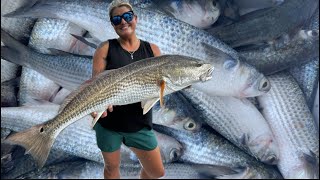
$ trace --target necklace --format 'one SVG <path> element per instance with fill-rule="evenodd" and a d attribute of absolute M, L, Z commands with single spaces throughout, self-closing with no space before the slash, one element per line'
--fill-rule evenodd
<path fill-rule="evenodd" d="M 131 56 L 132 61 L 134 57 L 133 58 L 133 54 L 137 51 L 127 51 Z"/>
<path fill-rule="evenodd" d="M 120 40 L 117 41 L 120 43 L 120 44 L 122 48 L 123 49 L 129 53 L 131 57 L 132 61 L 134 59 L 133 54 L 139 49 L 140 43 L 140 39 L 138 39 L 138 45 L 139 43 L 138 49 L 137 49 L 134 51 L 129 51 L 124 48 L 121 44 Z"/>

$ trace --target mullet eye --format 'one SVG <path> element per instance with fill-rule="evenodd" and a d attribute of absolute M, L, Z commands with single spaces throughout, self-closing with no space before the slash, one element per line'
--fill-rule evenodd
<path fill-rule="evenodd" d="M 215 0 L 213 2 L 212 0 L 213 6 L 216 6 L 217 5 Z"/>
<path fill-rule="evenodd" d="M 233 68 L 237 65 L 237 62 L 234 60 L 226 60 L 228 61 L 224 62 L 223 67 L 228 70 L 232 69 Z"/>

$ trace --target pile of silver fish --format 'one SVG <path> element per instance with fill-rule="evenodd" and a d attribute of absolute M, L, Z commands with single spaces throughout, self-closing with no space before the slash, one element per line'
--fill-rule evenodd
<path fill-rule="evenodd" d="M 138 22 L 136 31 L 138 38 L 158 45 L 163 56 L 146 59 L 115 70 L 104 72 L 92 79 L 92 56 L 97 46 L 108 39 L 117 38 L 109 19 L 108 8 L 112 0 L 1 0 L 1 179 L 84 179 L 103 178 L 103 159 L 97 144 L 92 126 L 97 120 L 88 115 L 95 110 L 101 114 L 108 104 L 118 105 L 141 102 L 144 113 L 152 110 L 154 127 L 165 169 L 165 178 L 180 179 L 228 178 L 235 179 L 319 179 L 319 2 L 315 0 L 196 0 L 128 0 L 133 6 Z M 137 157 L 129 148 L 123 145 L 121 149 L 121 179 L 138 178 L 141 166 Z"/>

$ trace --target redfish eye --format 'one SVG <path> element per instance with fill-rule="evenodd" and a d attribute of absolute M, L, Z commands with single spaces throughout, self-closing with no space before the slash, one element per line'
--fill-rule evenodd
<path fill-rule="evenodd" d="M 197 64 L 196 67 L 201 67 L 203 65 L 201 64 Z"/>

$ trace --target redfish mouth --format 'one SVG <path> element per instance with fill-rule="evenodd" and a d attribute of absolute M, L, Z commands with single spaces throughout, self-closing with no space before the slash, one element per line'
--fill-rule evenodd
<path fill-rule="evenodd" d="M 205 72 L 205 73 L 200 76 L 200 79 L 202 82 L 210 80 L 212 78 L 212 74 L 214 69 L 214 67 L 212 67 Z"/>

